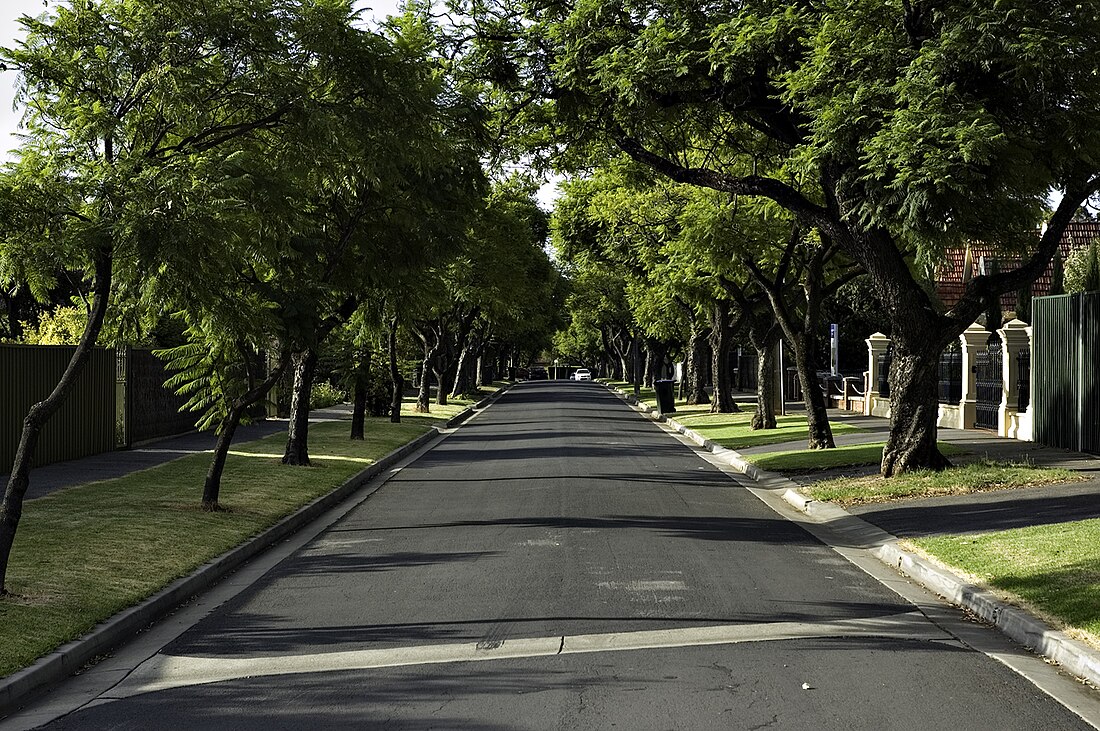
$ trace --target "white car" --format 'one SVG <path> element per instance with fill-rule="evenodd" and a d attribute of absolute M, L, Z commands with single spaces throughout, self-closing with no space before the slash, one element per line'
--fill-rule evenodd
<path fill-rule="evenodd" d="M 588 369 L 582 368 L 576 371 L 571 375 L 571 379 L 578 381 L 591 381 L 592 377 L 591 373 Z"/>

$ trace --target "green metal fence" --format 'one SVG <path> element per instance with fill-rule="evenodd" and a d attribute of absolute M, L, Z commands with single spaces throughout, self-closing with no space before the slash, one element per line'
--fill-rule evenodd
<path fill-rule="evenodd" d="M 40 465 L 114 450 L 116 443 L 116 354 L 114 349 L 96 348 L 66 401 L 43 429 L 35 452 L 34 465 Z M 30 407 L 47 396 L 57 384 L 74 351 L 74 346 L 46 346 L 0 345 L 0 474 L 10 471 L 22 429 L 22 421 Z"/>
<path fill-rule="evenodd" d="M 1034 298 L 1032 307 L 1033 345 L 1031 364 L 1032 379 L 1031 404 L 1033 411 L 1034 439 L 1039 443 L 1087 452 L 1100 453 L 1100 310 L 1100 291 L 1081 294 Z"/>

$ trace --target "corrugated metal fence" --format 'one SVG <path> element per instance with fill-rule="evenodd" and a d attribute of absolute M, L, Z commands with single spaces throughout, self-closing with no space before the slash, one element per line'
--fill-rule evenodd
<path fill-rule="evenodd" d="M 1034 440 L 1047 445 L 1100 454 L 1100 306 L 1100 291 L 1082 294 L 1034 298 L 1033 303 L 1033 351 L 1031 361 L 1032 381 L 1031 400 L 1034 411 Z"/>
<path fill-rule="evenodd" d="M 193 430 L 197 414 L 178 412 L 185 400 L 162 386 L 169 374 L 151 351 L 126 348 L 96 348 L 64 405 L 47 423 L 39 439 L 33 464 L 37 466 L 114 450 L 147 440 Z M 0 475 L 11 469 L 22 428 L 22 420 L 31 406 L 46 397 L 55 386 L 74 352 L 74 346 L 0 345 Z"/>
<path fill-rule="evenodd" d="M 116 443 L 116 418 L 115 395 L 116 355 L 114 349 L 96 348 L 79 376 L 72 392 L 60 409 L 44 426 L 36 448 L 34 464 L 39 465 L 114 450 Z M 49 395 L 59 380 L 75 350 L 75 346 L 46 346 L 0 345 L 0 474 L 10 471 L 21 432 L 23 419 L 31 406 Z"/>
<path fill-rule="evenodd" d="M 180 412 L 179 408 L 188 400 L 163 387 L 170 374 L 164 366 L 162 361 L 154 356 L 150 350 L 133 349 L 128 352 L 126 379 L 127 429 L 128 445 L 193 430 L 199 415 L 192 412 Z"/>

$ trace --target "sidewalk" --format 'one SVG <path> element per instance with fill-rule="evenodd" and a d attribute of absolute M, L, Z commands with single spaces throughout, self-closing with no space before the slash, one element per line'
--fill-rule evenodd
<path fill-rule="evenodd" d="M 191 454 L 213 451 L 217 436 L 211 431 L 197 431 L 153 441 L 128 450 L 118 450 L 33 468 L 30 474 L 30 485 L 25 500 L 33 500 L 67 487 L 120 477 L 157 466 Z M 269 419 L 237 427 L 231 444 L 243 443 L 288 430 L 288 419 Z M 310 423 L 351 419 L 351 404 L 343 404 L 311 412 Z M 0 474 L 0 484 L 6 484 L 9 474 Z"/>
<path fill-rule="evenodd" d="M 942 428 L 938 432 L 939 439 L 966 451 L 948 458 L 955 464 L 964 464 L 986 459 L 997 461 L 1026 461 L 1039 466 L 1064 468 L 1078 472 L 1091 478 L 1083 482 L 990 491 L 961 495 L 905 500 L 848 507 L 847 511 L 898 537 L 919 537 L 940 534 L 984 532 L 1100 517 L 1100 457 L 997 436 L 991 432 Z M 863 444 L 886 441 L 890 427 L 888 419 L 853 415 L 831 411 L 830 419 L 868 430 L 863 433 L 835 435 L 837 445 Z M 809 485 L 819 481 L 838 477 L 877 474 L 878 465 L 862 465 L 822 470 L 810 473 L 787 475 L 797 485 Z M 737 452 L 745 457 L 773 452 L 806 449 L 804 440 L 741 449 Z"/>

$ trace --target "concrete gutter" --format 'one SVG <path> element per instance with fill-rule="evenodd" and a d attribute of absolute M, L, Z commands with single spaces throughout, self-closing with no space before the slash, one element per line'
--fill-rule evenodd
<path fill-rule="evenodd" d="M 209 562 L 138 604 L 103 621 L 87 634 L 60 647 L 31 665 L 0 680 L 0 718 L 8 716 L 100 656 L 106 654 L 196 595 L 208 589 L 254 557 L 293 534 L 360 490 L 365 485 L 394 465 L 436 439 L 443 430 L 433 426 L 428 432 L 386 455 L 327 494 L 309 503 L 261 533 Z M 462 423 L 504 394 L 511 386 L 507 386 L 448 420 L 442 429 L 450 429 Z"/>
<path fill-rule="evenodd" d="M 717 444 L 636 399 L 633 395 L 614 387 L 608 386 L 637 410 L 655 420 L 663 423 L 712 453 L 735 470 L 770 490 L 780 491 L 784 501 L 816 523 L 833 523 L 840 519 L 863 525 L 867 535 L 879 534 L 870 551 L 878 560 L 937 594 L 952 604 L 964 608 L 995 627 L 1015 642 L 1057 663 L 1067 671 L 1093 685 L 1100 688 L 1100 652 L 999 598 L 988 590 L 975 586 L 947 569 L 899 546 L 897 537 L 885 532 L 834 504 L 812 500 L 800 492 L 800 486 L 782 475 L 760 469 L 737 452 Z"/>

